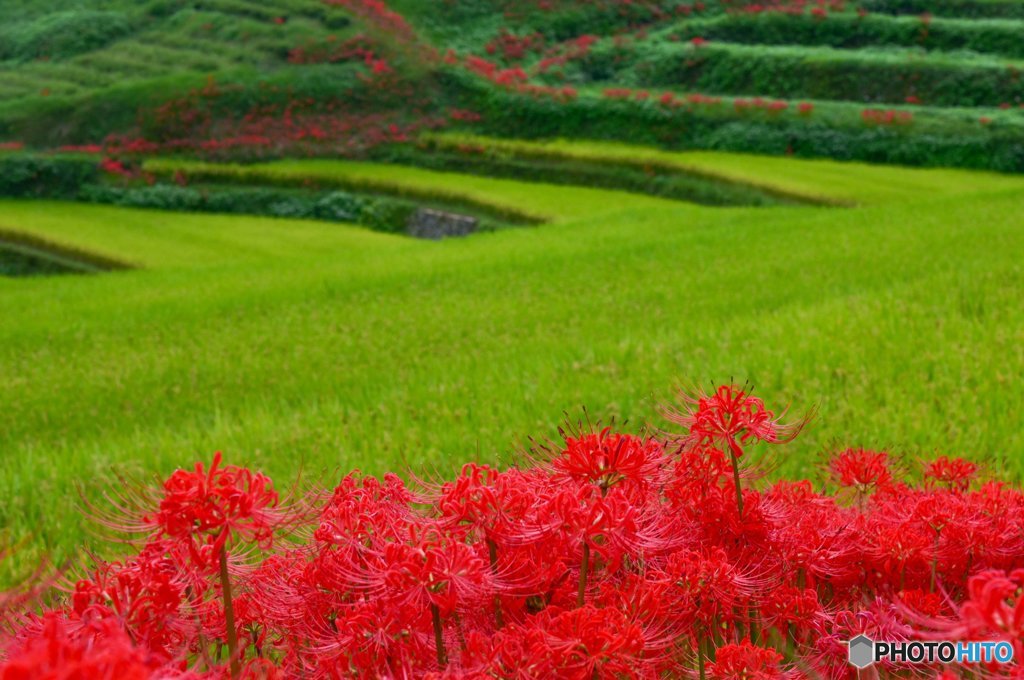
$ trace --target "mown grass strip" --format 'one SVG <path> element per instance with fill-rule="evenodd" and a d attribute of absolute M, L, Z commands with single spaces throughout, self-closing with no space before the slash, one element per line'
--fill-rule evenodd
<path fill-rule="evenodd" d="M 154 159 L 146 162 L 145 169 L 163 177 L 180 170 L 193 181 L 249 185 L 269 185 L 299 187 L 330 187 L 359 192 L 375 193 L 419 201 L 440 201 L 453 206 L 463 206 L 487 215 L 514 223 L 537 224 L 551 220 L 556 216 L 512 203 L 497 200 L 483 192 L 476 191 L 457 175 L 448 175 L 378 164 L 341 161 L 281 161 L 263 164 L 240 165 L 166 159 Z"/>
<path fill-rule="evenodd" d="M 640 164 L 699 173 L 723 181 L 753 186 L 821 205 L 848 206 L 929 200 L 946 195 L 1022 190 L 1024 184 L 1018 176 L 949 169 L 924 169 L 881 166 L 852 162 L 798 159 L 707 151 L 667 151 L 655 148 L 609 142 L 578 140 L 518 140 L 453 133 L 434 133 L 427 138 L 447 146 L 474 145 L 509 153 L 548 154 L 585 159 L 592 162 Z"/>
<path fill-rule="evenodd" d="M 622 146 L 613 143 L 589 144 L 562 140 L 544 142 L 503 139 L 453 133 L 429 133 L 420 138 L 427 148 L 453 152 L 476 149 L 499 156 L 509 156 L 534 160 L 579 161 L 598 166 L 620 167 L 648 174 L 678 175 L 696 178 L 725 187 L 735 188 L 739 194 L 745 190 L 753 196 L 762 194 L 793 203 L 825 206 L 848 207 L 854 205 L 853 201 L 800 191 L 795 191 L 762 181 L 752 181 L 685 162 L 678 154 L 660 153 L 653 149 Z"/>

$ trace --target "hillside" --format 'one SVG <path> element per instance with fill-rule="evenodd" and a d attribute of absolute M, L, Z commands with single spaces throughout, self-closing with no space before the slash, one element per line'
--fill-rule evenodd
<path fill-rule="evenodd" d="M 388 6 L 373 0 L 275 0 L 266 4 L 236 0 L 125 2 L 82 1 L 74 4 L 6 3 L 0 17 L 0 140 L 29 147 L 96 144 L 116 133 L 115 152 L 182 152 L 243 156 L 327 154 L 365 155 L 384 145 L 406 141 L 425 129 L 448 128 L 502 135 L 581 137 L 668 146 L 920 165 L 948 165 L 1010 171 L 1024 170 L 1024 2 L 1017 0 L 956 0 L 927 7 L 901 0 L 735 2 L 620 2 L 616 0 L 506 3 L 497 0 L 395 1 Z"/>

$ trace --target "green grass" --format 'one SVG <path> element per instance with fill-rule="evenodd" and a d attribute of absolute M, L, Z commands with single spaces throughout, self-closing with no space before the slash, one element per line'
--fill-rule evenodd
<path fill-rule="evenodd" d="M 783 456 L 779 474 L 809 474 L 821 450 L 855 444 L 923 455 L 941 452 L 986 460 L 1003 478 L 1024 479 L 1023 394 L 1016 383 L 1024 371 L 1023 249 L 1024 179 L 709 154 L 680 154 L 680 158 L 755 180 L 856 198 L 863 208 L 706 208 L 626 194 L 466 177 L 373 165 L 294 161 L 281 166 L 290 172 L 335 173 L 463 192 L 498 204 L 512 202 L 555 218 L 553 223 L 433 244 L 331 224 L 233 217 L 177 215 L 71 204 L 15 202 L 0 203 L 3 227 L 138 264 L 143 269 L 100 275 L 0 282 L 0 428 L 5 471 L 0 476 L 0 524 L 60 558 L 80 544 L 84 535 L 74 487 L 81 482 L 94 498 L 115 469 L 165 473 L 220 450 L 233 462 L 262 467 L 284 484 L 299 471 L 328 486 L 350 468 L 449 472 L 467 460 L 507 461 L 528 435 L 552 435 L 564 412 L 630 421 L 630 428 L 652 420 L 674 385 L 748 379 L 771 405 L 821 409 L 818 420 Z M 588 152 L 625 153 L 623 147 L 587 145 Z"/>
<path fill-rule="evenodd" d="M 1020 178 L 1009 175 L 948 169 L 914 169 L 820 160 L 797 160 L 766 156 L 702 151 L 674 152 L 613 143 L 570 140 L 532 141 L 499 139 L 454 133 L 431 134 L 429 139 L 441 148 L 455 148 L 464 144 L 480 146 L 501 153 L 531 157 L 566 158 L 597 163 L 625 163 L 679 170 L 730 182 L 753 185 L 782 195 L 836 204 L 873 204 L 914 200 L 945 195 L 1019 188 L 1024 184 Z"/>
<path fill-rule="evenodd" d="M 190 178 L 206 180 L 228 180 L 264 184 L 303 185 L 311 182 L 317 185 L 380 193 L 414 199 L 437 199 L 457 205 L 462 204 L 528 220 L 546 221 L 586 217 L 607 211 L 609 201 L 620 209 L 657 207 L 669 204 L 664 199 L 579 187 L 568 189 L 556 185 L 531 184 L 458 173 L 440 172 L 378 163 L 332 160 L 288 160 L 262 164 L 237 165 L 161 159 L 147 161 L 145 168 L 160 175 L 182 169 Z"/>

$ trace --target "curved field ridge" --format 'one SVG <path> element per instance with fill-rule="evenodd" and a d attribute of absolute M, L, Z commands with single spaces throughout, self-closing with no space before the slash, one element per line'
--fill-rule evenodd
<path fill-rule="evenodd" d="M 242 183 L 257 183 L 330 186 L 361 191 L 382 193 L 412 199 L 430 199 L 466 205 L 507 219 L 537 223 L 584 216 L 606 211 L 609 199 L 624 207 L 667 207 L 671 201 L 627 193 L 580 187 L 565 188 L 560 186 L 495 179 L 468 174 L 433 171 L 380 163 L 340 160 L 286 160 L 260 164 L 239 165 L 156 159 L 146 162 L 146 169 L 159 174 L 169 174 L 179 169 L 193 179 L 203 181 L 236 181 Z"/>
<path fill-rule="evenodd" d="M 696 174 L 724 182 L 750 186 L 800 201 L 825 205 L 851 206 L 914 200 L 920 197 L 1021 188 L 1021 179 L 1011 175 L 951 169 L 917 169 L 815 159 L 811 160 L 708 151 L 689 151 L 677 152 L 610 142 L 591 142 L 583 140 L 526 141 L 450 133 L 430 134 L 429 139 L 445 148 L 472 144 L 497 152 L 543 157 L 561 157 L 600 163 L 624 163 Z"/>

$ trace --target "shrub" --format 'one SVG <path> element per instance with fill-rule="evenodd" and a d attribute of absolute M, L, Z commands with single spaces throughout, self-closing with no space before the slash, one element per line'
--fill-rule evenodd
<path fill-rule="evenodd" d="M 422 205 L 415 201 L 378 195 L 360 195 L 339 191 L 328 192 L 272 186 L 233 186 L 205 185 L 183 187 L 174 184 L 158 183 L 150 186 L 103 184 L 85 184 L 73 197 L 89 202 L 175 211 L 243 214 L 295 219 L 312 219 L 359 224 L 373 230 L 391 233 L 406 233 L 410 216 Z M 483 219 L 480 230 L 491 230 L 507 225 L 492 219 Z M 429 203 L 430 207 L 449 209 L 445 204 Z"/>
<path fill-rule="evenodd" d="M 0 154 L 0 196 L 9 197 L 74 197 L 85 183 L 95 180 L 98 175 L 97 160 L 81 157 L 42 156 L 23 153 Z"/>
<path fill-rule="evenodd" d="M 943 456 L 922 462 L 909 478 L 891 453 L 850 448 L 836 452 L 817 481 L 765 482 L 750 460 L 753 446 L 768 465 L 777 446 L 793 441 L 807 420 L 788 424 L 742 387 L 727 385 L 664 411 L 676 434 L 637 436 L 577 423 L 562 428 L 560 441 L 534 447 L 525 463 L 505 471 L 468 462 L 451 481 L 411 486 L 392 473 L 379 480 L 350 473 L 329 494 L 320 489 L 303 499 L 280 495 L 268 476 L 224 463 L 219 452 L 210 463 L 176 471 L 160 486 L 122 484 L 113 494 L 112 510 L 95 509 L 107 527 L 137 533 L 137 553 L 72 574 L 74 592 L 64 594 L 30 586 L 0 597 L 10 611 L 14 634 L 2 640 L 0 675 L 46 677 L 73 662 L 81 677 L 182 677 L 207 678 L 402 677 L 704 677 L 710 679 L 848 677 L 847 641 L 862 633 L 875 640 L 980 640 L 1024 653 L 1024 633 L 1019 614 L 1024 577 L 1024 492 L 999 481 L 981 482 L 975 463 Z M 894 677 L 941 674 L 941 663 L 916 666 L 903 661 L 884 665 Z M 986 673 L 1013 678 L 1016 667 L 985 664 Z"/>
<path fill-rule="evenodd" d="M 1016 0 L 942 0 L 938 2 L 931 0 L 860 0 L 860 5 L 869 11 L 897 14 L 917 14 L 930 13 L 941 16 L 977 19 L 984 18 L 1007 18 L 1024 19 L 1024 4 Z"/>
<path fill-rule="evenodd" d="M 355 222 L 361 219 L 366 200 L 346 192 L 335 191 L 328 194 L 319 199 L 315 206 L 316 215 L 320 219 L 332 221 L 346 221 Z"/>
<path fill-rule="evenodd" d="M 717 41 L 750 44 L 824 46 L 851 49 L 879 46 L 921 47 L 930 50 L 945 51 L 966 50 L 1015 58 L 1024 57 L 1024 43 L 1021 39 L 1021 28 L 1018 23 L 1009 21 L 989 21 L 981 22 L 953 19 L 931 19 L 926 22 L 919 16 L 896 17 L 872 14 L 862 17 L 850 14 L 831 14 L 825 21 L 806 14 L 765 13 L 761 14 L 731 14 L 704 20 L 683 22 L 670 33 L 681 42 L 699 37 Z"/>
<path fill-rule="evenodd" d="M 396 233 L 405 232 L 409 219 L 415 211 L 416 207 L 411 203 L 377 197 L 368 200 L 363 204 L 360 216 L 360 222 L 374 230 Z"/>
<path fill-rule="evenodd" d="M 610 76 L 618 83 L 646 87 L 675 87 L 719 94 L 771 93 L 774 97 L 903 103 L 911 94 L 935 106 L 997 106 L 1001 103 L 1024 100 L 1024 82 L 1014 65 L 991 59 L 952 59 L 946 55 L 913 57 L 863 50 L 858 52 L 820 48 L 733 45 L 712 42 L 696 51 L 692 46 L 669 42 L 651 42 L 618 47 L 606 45 L 596 47 L 578 64 L 589 79 L 602 80 L 609 77 L 609 63 L 616 64 Z"/>
<path fill-rule="evenodd" d="M 915 115 L 913 125 L 865 125 L 859 113 L 843 124 L 826 120 L 819 108 L 812 117 L 800 116 L 798 110 L 789 116 L 737 118 L 734 114 L 724 115 L 716 107 L 701 104 L 672 108 L 653 101 L 617 100 L 582 93 L 577 100 L 559 103 L 492 89 L 461 74 L 451 72 L 449 86 L 463 94 L 462 104 L 480 112 L 483 120 L 472 129 L 488 135 L 539 138 L 575 138 L 620 141 L 672 149 L 708 149 L 779 155 L 785 154 L 921 166 L 951 166 L 1014 172 L 1024 171 L 1024 139 L 1018 126 L 979 126 L 975 118 L 971 123 L 939 121 L 925 126 Z"/>
<path fill-rule="evenodd" d="M 127 188 L 101 185 L 92 185 L 83 188 L 81 198 L 87 201 L 112 204 L 129 207 L 156 209 L 174 211 L 193 211 L 200 210 L 204 201 L 203 195 L 194 189 L 164 184 L 157 184 L 150 186 L 128 187 Z"/>

